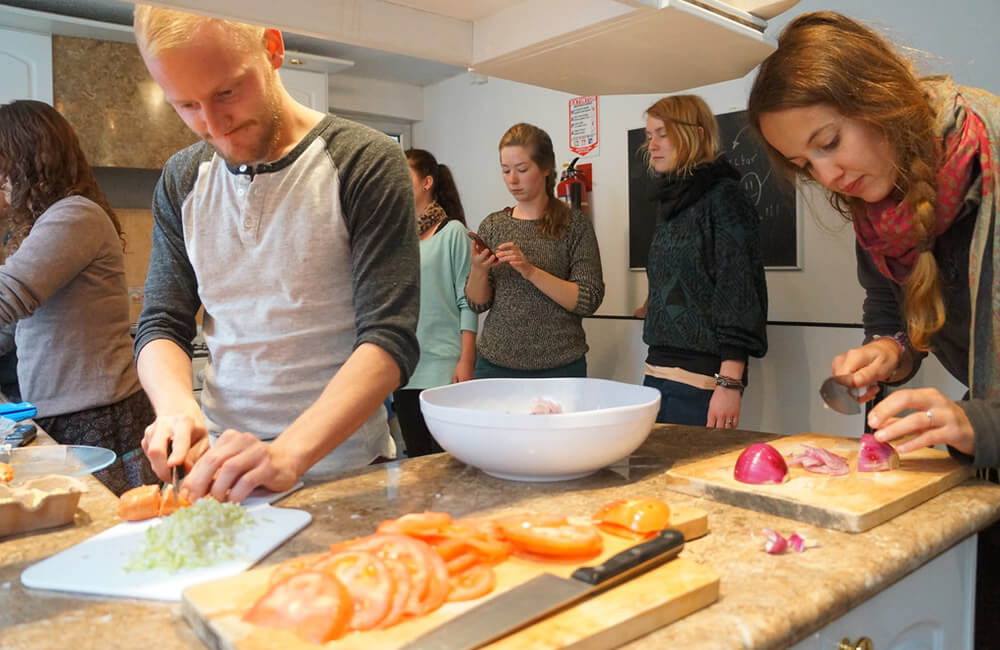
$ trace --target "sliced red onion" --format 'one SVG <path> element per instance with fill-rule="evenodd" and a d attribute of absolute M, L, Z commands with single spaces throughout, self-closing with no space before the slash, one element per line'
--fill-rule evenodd
<path fill-rule="evenodd" d="M 810 445 L 803 444 L 804 451 L 799 454 L 794 454 L 789 457 L 788 464 L 793 465 L 799 464 L 806 470 L 814 473 L 838 476 L 848 474 L 850 469 L 846 459 L 828 450 Z"/>
<path fill-rule="evenodd" d="M 798 534 L 794 533 L 788 538 L 788 542 L 791 547 L 796 551 L 800 553 L 804 551 L 806 547 L 805 544 L 805 539 Z"/>
<path fill-rule="evenodd" d="M 762 529 L 762 532 L 766 535 L 766 539 L 764 549 L 768 554 L 781 554 L 788 548 L 788 541 L 776 531 L 769 529 Z"/>
<path fill-rule="evenodd" d="M 877 472 L 896 469 L 900 466 L 900 460 L 898 454 L 892 445 L 877 440 L 873 434 L 864 433 L 861 437 L 857 468 L 858 472 Z"/>
<path fill-rule="evenodd" d="M 788 469 L 784 458 L 775 448 L 765 443 L 754 443 L 745 449 L 740 455 L 735 465 L 734 472 L 734 478 L 739 481 L 750 484 L 782 483 L 786 480 Z"/>

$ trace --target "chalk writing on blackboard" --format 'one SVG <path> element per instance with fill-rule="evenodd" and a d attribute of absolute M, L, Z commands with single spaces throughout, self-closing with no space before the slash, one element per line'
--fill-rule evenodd
<path fill-rule="evenodd" d="M 740 185 L 756 206 L 760 220 L 761 249 L 765 267 L 774 269 L 799 267 L 798 225 L 794 192 L 790 185 L 778 178 L 769 161 L 763 146 L 749 128 L 744 110 L 716 116 L 720 127 L 720 150 L 741 175 Z M 629 164 L 629 265 L 633 270 L 645 268 L 655 223 L 655 203 L 651 198 L 653 180 L 641 151 L 645 136 L 645 129 L 628 130 Z"/>

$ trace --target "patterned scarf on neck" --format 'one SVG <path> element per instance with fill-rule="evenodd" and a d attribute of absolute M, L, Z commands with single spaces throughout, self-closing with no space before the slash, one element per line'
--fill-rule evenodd
<path fill-rule="evenodd" d="M 427 207 L 422 214 L 417 215 L 417 219 L 418 235 L 422 236 L 430 229 L 436 226 L 447 216 L 443 209 L 436 201 L 432 201 Z"/>
<path fill-rule="evenodd" d="M 937 237 L 950 227 L 970 190 L 974 190 L 981 198 L 970 249 L 969 268 L 971 320 L 968 385 L 973 398 L 1000 398 L 1000 251 L 1000 226 L 997 222 L 997 201 L 1000 196 L 1000 177 L 997 166 L 1000 156 L 1000 98 L 979 89 L 958 86 L 948 77 L 924 80 L 923 87 L 937 115 L 935 128 L 944 155 L 936 180 L 936 219 L 933 237 Z M 868 206 L 866 213 L 855 217 L 854 224 L 859 243 L 869 252 L 877 268 L 887 277 L 901 283 L 908 277 L 920 252 L 932 247 L 934 241 L 920 243 L 913 229 L 914 215 L 910 204 L 890 200 Z M 981 170 L 981 187 L 973 188 L 971 175 L 977 160 Z"/>

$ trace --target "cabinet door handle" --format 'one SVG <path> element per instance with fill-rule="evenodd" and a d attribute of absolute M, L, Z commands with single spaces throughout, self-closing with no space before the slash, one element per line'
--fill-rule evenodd
<path fill-rule="evenodd" d="M 874 644 L 868 637 L 860 637 L 857 641 L 853 643 L 847 638 L 843 638 L 837 650 L 874 650 Z"/>

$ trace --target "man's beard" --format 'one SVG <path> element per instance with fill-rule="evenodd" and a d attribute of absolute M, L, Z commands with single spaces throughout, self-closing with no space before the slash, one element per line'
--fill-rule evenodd
<path fill-rule="evenodd" d="M 269 93 L 266 109 L 262 114 L 262 118 L 255 121 L 262 129 L 261 137 L 249 153 L 241 155 L 235 153 L 227 155 L 211 142 L 206 140 L 229 165 L 235 167 L 246 164 L 250 165 L 262 163 L 273 162 L 270 158 L 279 141 L 281 124 L 280 99 L 272 87 Z"/>

